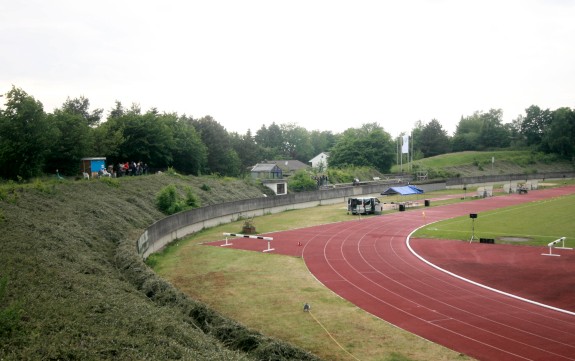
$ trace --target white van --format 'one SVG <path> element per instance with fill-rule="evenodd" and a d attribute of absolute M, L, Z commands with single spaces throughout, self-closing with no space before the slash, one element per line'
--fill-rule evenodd
<path fill-rule="evenodd" d="M 364 198 L 348 198 L 347 209 L 349 215 L 349 211 L 353 214 L 375 214 L 376 212 L 381 213 L 381 207 L 380 202 L 378 198 L 370 197 L 366 197 Z"/>

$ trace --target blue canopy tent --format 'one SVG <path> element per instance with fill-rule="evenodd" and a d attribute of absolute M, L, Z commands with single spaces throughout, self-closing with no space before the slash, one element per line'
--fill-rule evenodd
<path fill-rule="evenodd" d="M 391 187 L 380 194 L 382 195 L 407 195 L 420 194 L 424 193 L 424 191 L 412 185 L 406 185 L 408 186 L 395 187 Z"/>

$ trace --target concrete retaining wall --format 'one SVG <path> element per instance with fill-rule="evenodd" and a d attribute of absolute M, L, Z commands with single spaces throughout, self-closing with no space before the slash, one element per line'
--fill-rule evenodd
<path fill-rule="evenodd" d="M 156 222 L 146 229 L 137 242 L 137 251 L 144 258 L 161 249 L 171 242 L 204 229 L 246 218 L 282 212 L 288 210 L 299 209 L 339 203 L 345 204 L 347 197 L 353 197 L 371 194 L 379 194 L 391 186 L 398 186 L 399 184 L 378 183 L 361 186 L 337 188 L 311 192 L 305 192 L 272 197 L 265 197 L 224 203 L 195 209 L 169 216 Z M 426 192 L 447 188 L 445 183 L 418 185 Z"/>
<path fill-rule="evenodd" d="M 447 181 L 447 186 L 456 188 L 458 186 L 483 184 L 502 183 L 513 181 L 521 181 L 536 180 L 543 181 L 553 179 L 570 179 L 575 177 L 575 173 L 571 172 L 550 172 L 546 173 L 518 174 L 495 175 L 487 176 L 453 178 L 452 178 Z"/>

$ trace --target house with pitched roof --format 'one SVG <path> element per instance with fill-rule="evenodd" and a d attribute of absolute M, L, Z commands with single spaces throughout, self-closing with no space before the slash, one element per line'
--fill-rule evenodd
<path fill-rule="evenodd" d="M 326 170 L 328 166 L 328 160 L 330 153 L 328 152 L 321 152 L 321 153 L 317 155 L 308 162 L 311 163 L 311 167 L 314 168 L 318 169 L 322 172 Z"/>
<path fill-rule="evenodd" d="M 265 162 L 267 163 L 259 163 L 254 166 L 251 170 L 251 174 L 252 178 L 260 180 L 264 185 L 272 190 L 275 194 L 280 195 L 287 194 L 287 181 L 283 177 L 283 170 L 275 164 Z"/>
<path fill-rule="evenodd" d="M 270 160 L 272 161 L 267 161 L 267 163 L 276 164 L 280 169 L 281 167 L 284 177 L 288 177 L 294 174 L 299 170 L 304 169 L 308 169 L 309 167 L 310 166 L 298 160 Z"/>
<path fill-rule="evenodd" d="M 259 163 L 254 166 L 251 170 L 251 174 L 252 178 L 261 179 L 283 179 L 283 173 L 282 169 L 275 164 L 270 162 L 271 163 L 265 162 L 267 163 Z"/>

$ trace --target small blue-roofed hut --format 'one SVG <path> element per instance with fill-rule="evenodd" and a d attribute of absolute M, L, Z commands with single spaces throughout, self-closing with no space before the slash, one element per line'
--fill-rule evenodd
<path fill-rule="evenodd" d="M 97 177 L 98 173 L 101 169 L 106 167 L 106 157 L 91 157 L 89 158 L 82 158 L 80 168 L 81 173 L 86 173 L 90 175 L 90 178 Z"/>

